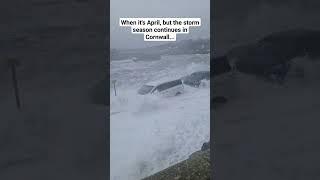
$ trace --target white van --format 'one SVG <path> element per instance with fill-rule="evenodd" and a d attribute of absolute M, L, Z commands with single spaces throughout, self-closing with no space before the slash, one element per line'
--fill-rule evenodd
<path fill-rule="evenodd" d="M 142 95 L 153 94 L 162 96 L 167 97 L 176 96 L 184 92 L 184 87 L 181 79 L 175 79 L 177 80 L 165 81 L 158 81 L 150 82 L 144 85 L 138 90 L 138 94 Z"/>

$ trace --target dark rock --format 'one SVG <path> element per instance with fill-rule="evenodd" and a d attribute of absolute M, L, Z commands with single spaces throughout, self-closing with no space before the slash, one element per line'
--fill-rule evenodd
<path fill-rule="evenodd" d="M 210 141 L 208 142 L 203 143 L 202 148 L 201 146 L 201 151 L 204 151 L 210 149 Z"/>
<path fill-rule="evenodd" d="M 170 167 L 155 174 L 143 179 L 144 180 L 210 180 L 211 171 L 210 160 L 210 153 L 209 149 L 204 151 L 198 151 L 192 154 L 188 159 Z"/>

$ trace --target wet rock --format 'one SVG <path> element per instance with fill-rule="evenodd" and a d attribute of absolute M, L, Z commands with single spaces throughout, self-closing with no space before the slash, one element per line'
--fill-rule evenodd
<path fill-rule="evenodd" d="M 198 151 L 192 154 L 188 159 L 170 167 L 155 174 L 143 179 L 144 180 L 210 180 L 211 169 L 210 166 L 210 149 L 203 151 Z"/>
<path fill-rule="evenodd" d="M 202 148 L 201 146 L 201 151 L 204 151 L 210 149 L 210 142 L 207 142 L 203 143 Z"/>

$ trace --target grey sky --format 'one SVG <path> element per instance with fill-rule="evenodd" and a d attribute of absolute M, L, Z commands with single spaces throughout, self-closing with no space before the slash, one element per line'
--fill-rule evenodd
<path fill-rule="evenodd" d="M 210 0 L 133 0 L 111 0 L 110 5 L 110 28 L 111 48 L 133 48 L 150 46 L 159 44 L 161 42 L 144 42 L 142 34 L 131 34 L 131 31 L 129 27 L 119 27 L 119 17 L 128 18 L 137 18 L 141 17 L 145 18 L 160 17 L 169 17 L 178 18 L 182 17 L 197 18 L 201 18 L 202 27 L 190 27 L 190 31 L 189 34 L 177 34 L 177 41 L 184 39 L 197 38 L 210 38 Z"/>

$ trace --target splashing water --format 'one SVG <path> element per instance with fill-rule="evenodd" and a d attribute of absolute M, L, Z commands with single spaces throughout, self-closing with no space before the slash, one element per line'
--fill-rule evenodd
<path fill-rule="evenodd" d="M 111 94 L 111 123 L 110 141 L 111 180 L 133 180 L 140 179 L 168 167 L 185 159 L 192 153 L 200 149 L 202 144 L 209 140 L 210 128 L 210 98 L 210 81 L 202 81 L 200 88 L 194 88 L 185 86 L 185 92 L 179 96 L 168 98 L 163 98 L 151 95 L 143 96 L 137 94 L 137 89 L 146 82 L 160 78 L 167 77 L 182 77 L 196 71 L 205 70 L 209 70 L 209 55 L 181 55 L 177 56 L 167 56 L 157 61 L 148 61 L 134 62 L 130 60 L 118 61 L 111 61 L 111 79 L 116 79 L 118 96 Z"/>

